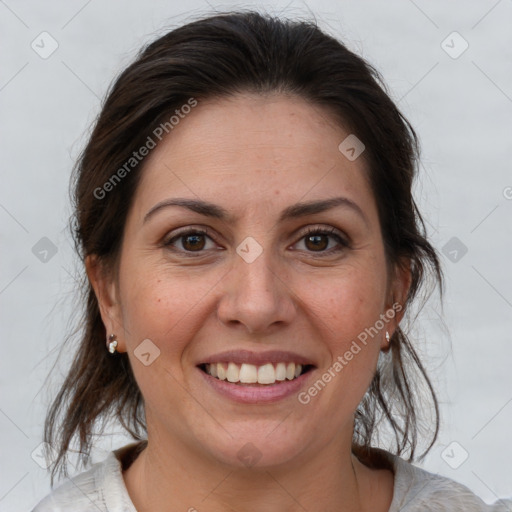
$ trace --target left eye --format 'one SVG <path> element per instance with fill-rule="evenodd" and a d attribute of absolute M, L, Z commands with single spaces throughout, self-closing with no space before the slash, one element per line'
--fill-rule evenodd
<path fill-rule="evenodd" d="M 301 239 L 298 243 L 303 243 L 305 248 L 300 250 L 306 250 L 310 252 L 336 252 L 348 246 L 348 243 L 334 230 L 323 230 L 317 229 L 308 231 Z M 334 240 L 334 247 L 329 243 Z"/>

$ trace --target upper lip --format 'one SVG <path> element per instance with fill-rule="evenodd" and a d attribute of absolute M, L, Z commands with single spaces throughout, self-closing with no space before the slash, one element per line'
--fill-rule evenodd
<path fill-rule="evenodd" d="M 274 350 L 261 352 L 254 352 L 247 350 L 230 350 L 208 356 L 198 364 L 205 364 L 225 362 L 232 362 L 239 365 L 244 363 L 259 366 L 268 363 L 277 363 L 281 362 L 302 364 L 303 366 L 308 365 L 316 366 L 313 361 L 309 358 L 293 352 L 287 351 L 278 351 Z"/>

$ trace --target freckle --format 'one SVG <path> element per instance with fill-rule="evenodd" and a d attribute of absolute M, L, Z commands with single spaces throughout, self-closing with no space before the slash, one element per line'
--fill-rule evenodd
<path fill-rule="evenodd" d="M 275 190 L 274 194 L 275 192 L 275 195 L 279 195 L 280 193 L 280 191 L 279 190 Z"/>

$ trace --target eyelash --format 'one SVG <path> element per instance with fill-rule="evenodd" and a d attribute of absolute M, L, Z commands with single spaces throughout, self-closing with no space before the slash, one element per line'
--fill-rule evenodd
<path fill-rule="evenodd" d="M 338 247 L 320 251 L 305 251 L 321 257 L 324 255 L 332 255 L 350 247 L 349 243 L 340 233 L 336 228 L 329 228 L 309 227 L 301 235 L 299 241 L 312 235 L 324 235 L 335 239 L 338 243 Z M 179 232 L 163 243 L 164 247 L 176 252 L 180 252 L 187 255 L 187 257 L 195 257 L 196 254 L 201 255 L 205 250 L 193 251 L 182 249 L 171 248 L 173 243 L 190 235 L 203 235 L 209 238 L 213 241 L 213 238 L 209 230 L 204 228 L 197 228 L 189 229 L 187 228 L 183 231 Z"/>
<path fill-rule="evenodd" d="M 319 235 L 325 235 L 336 239 L 339 245 L 337 247 L 322 251 L 307 251 L 313 253 L 319 252 L 317 253 L 321 255 L 325 254 L 329 255 L 350 248 L 350 245 L 346 238 L 344 238 L 336 228 L 327 228 L 309 227 L 306 231 L 301 234 L 300 240 L 305 238 L 314 234 Z"/>

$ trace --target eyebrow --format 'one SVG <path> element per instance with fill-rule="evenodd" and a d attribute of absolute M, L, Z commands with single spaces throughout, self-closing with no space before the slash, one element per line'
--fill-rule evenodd
<path fill-rule="evenodd" d="M 209 217 L 215 218 L 227 222 L 232 223 L 237 220 L 233 215 L 223 208 L 213 203 L 197 199 L 179 198 L 174 198 L 161 201 L 151 208 L 146 214 L 143 221 L 145 223 L 158 212 L 166 208 L 176 206 L 186 208 L 199 214 Z M 345 197 L 336 197 L 329 199 L 298 203 L 285 208 L 282 212 L 279 218 L 279 223 L 289 219 L 296 218 L 323 212 L 339 206 L 348 207 L 357 213 L 368 225 L 368 221 L 364 213 L 357 203 Z"/>

